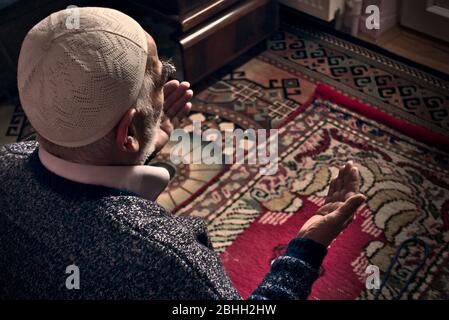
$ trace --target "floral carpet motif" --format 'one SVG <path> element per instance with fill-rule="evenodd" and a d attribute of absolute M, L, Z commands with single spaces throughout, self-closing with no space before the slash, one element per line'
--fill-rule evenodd
<path fill-rule="evenodd" d="M 202 217 L 206 219 L 214 247 L 221 255 L 232 280 L 242 295 L 246 296 L 255 288 L 269 268 L 271 260 L 282 253 L 289 240 L 295 236 L 303 223 L 322 205 L 330 180 L 339 166 L 349 160 L 354 160 L 360 170 L 362 181 L 361 191 L 368 196 L 367 203 L 358 212 L 354 221 L 331 245 L 320 276 L 313 288 L 310 299 L 373 299 L 375 292 L 365 287 L 367 265 L 376 265 L 384 275 L 396 250 L 404 240 L 416 237 L 426 242 L 430 252 L 423 266 L 402 297 L 418 299 L 435 298 L 448 298 L 449 271 L 447 267 L 449 258 L 449 154 L 427 145 L 354 111 L 349 105 L 358 105 L 367 114 L 372 111 L 384 116 L 378 109 L 341 96 L 338 92 L 322 84 L 311 102 L 300 107 L 279 132 L 279 170 L 275 176 L 261 176 L 258 167 L 245 164 L 235 164 L 186 206 L 178 210 L 177 214 Z M 399 260 L 379 298 L 393 298 L 403 288 L 423 253 L 423 247 L 411 246 L 399 255 Z M 333 103 L 334 99 L 328 97 L 339 97 L 338 104 Z"/>

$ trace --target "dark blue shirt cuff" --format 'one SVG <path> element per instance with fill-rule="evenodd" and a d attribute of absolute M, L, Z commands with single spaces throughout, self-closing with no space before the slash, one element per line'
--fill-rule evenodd
<path fill-rule="evenodd" d="M 299 259 L 310 265 L 310 266 L 314 268 L 319 269 L 327 253 L 327 248 L 321 244 L 312 240 L 299 237 L 290 241 L 286 251 L 285 255 Z"/>

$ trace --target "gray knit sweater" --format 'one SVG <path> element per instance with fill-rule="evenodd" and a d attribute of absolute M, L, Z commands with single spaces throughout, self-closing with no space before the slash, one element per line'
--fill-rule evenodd
<path fill-rule="evenodd" d="M 38 159 L 36 142 L 23 142 L 0 147 L 0 299 L 216 299 L 241 299 L 229 279 L 218 256 L 213 250 L 202 219 L 187 217 L 176 217 L 156 204 L 128 191 L 78 183 L 58 176 L 47 170 Z M 270 271 L 252 295 L 251 299 L 295 299 L 306 298 L 317 275 L 317 271 L 326 253 L 324 247 L 310 240 L 296 238 L 290 244 L 285 255 L 276 259 Z M 68 290 L 66 286 L 66 267 L 73 264 L 79 268 L 80 288 Z"/>

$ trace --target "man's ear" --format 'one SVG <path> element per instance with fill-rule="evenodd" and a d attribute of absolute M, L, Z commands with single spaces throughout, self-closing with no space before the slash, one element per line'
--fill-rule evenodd
<path fill-rule="evenodd" d="M 122 151 L 127 152 L 139 152 L 139 142 L 135 136 L 134 137 L 135 133 L 131 131 L 131 124 L 133 120 L 137 113 L 136 108 L 130 108 L 123 116 L 119 122 L 117 127 L 116 140 L 117 147 Z"/>

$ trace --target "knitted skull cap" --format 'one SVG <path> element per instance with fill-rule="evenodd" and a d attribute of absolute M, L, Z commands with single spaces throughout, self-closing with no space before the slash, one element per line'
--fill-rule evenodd
<path fill-rule="evenodd" d="M 21 104 L 31 124 L 40 135 L 58 145 L 68 147 L 78 147 L 87 145 L 100 139 L 113 129 L 125 112 L 135 103 L 144 79 L 148 51 L 146 33 L 137 22 L 125 14 L 113 9 L 94 7 L 85 7 L 58 11 L 43 19 L 28 32 L 22 44 L 18 65 L 18 87 Z M 78 18 L 79 24 L 70 22 Z"/>

